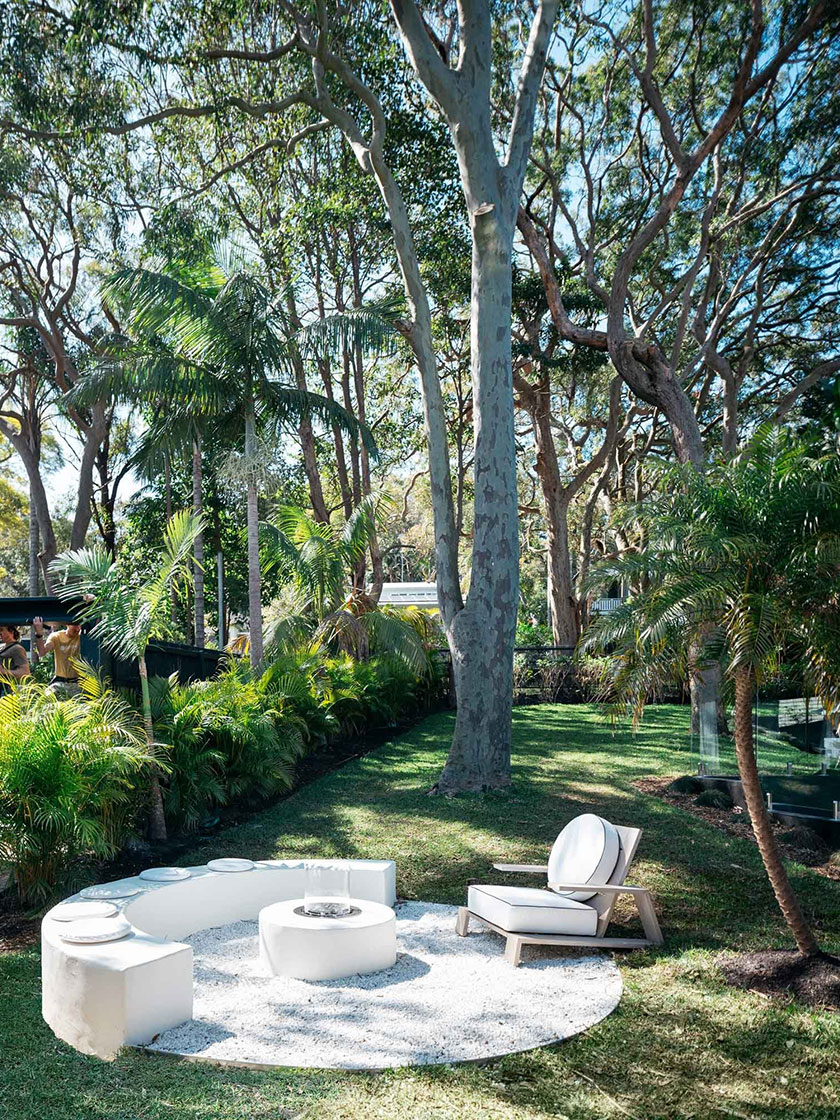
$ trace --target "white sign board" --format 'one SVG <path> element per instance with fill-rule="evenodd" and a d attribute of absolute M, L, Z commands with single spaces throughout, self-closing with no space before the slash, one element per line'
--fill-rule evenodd
<path fill-rule="evenodd" d="M 405 582 L 385 583 L 379 601 L 380 605 L 429 607 L 437 609 L 438 605 L 437 587 L 435 583 Z"/>

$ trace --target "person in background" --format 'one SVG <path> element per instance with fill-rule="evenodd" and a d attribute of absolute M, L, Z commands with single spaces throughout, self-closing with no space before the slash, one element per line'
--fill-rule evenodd
<path fill-rule="evenodd" d="M 20 643 L 20 635 L 17 627 L 11 624 L 0 624 L 0 692 L 6 691 L 6 682 L 11 680 L 24 678 L 30 674 L 29 662 L 25 649 Z"/>
<path fill-rule="evenodd" d="M 42 657 L 51 652 L 54 656 L 54 675 L 50 683 L 61 686 L 68 694 L 75 694 L 79 689 L 77 663 L 81 655 L 81 625 L 69 622 L 64 629 L 54 631 L 44 640 L 44 620 L 38 615 L 32 619 L 37 651 Z"/>

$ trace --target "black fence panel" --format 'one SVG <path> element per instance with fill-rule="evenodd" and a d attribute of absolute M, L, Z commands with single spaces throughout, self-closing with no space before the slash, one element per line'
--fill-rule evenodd
<path fill-rule="evenodd" d="M 186 644 L 157 641 L 149 645 L 146 658 L 149 676 L 169 676 L 176 671 L 181 682 L 209 679 L 216 674 L 220 662 L 226 655 L 223 651 L 200 648 Z M 63 602 L 59 598 L 50 596 L 0 598 L 0 621 L 28 628 L 33 618 L 40 615 L 48 623 L 61 624 L 76 620 L 76 604 Z M 101 669 L 115 686 L 140 689 L 140 681 L 137 663 L 117 659 L 89 633 L 93 624 L 86 624 L 82 632 L 81 657 L 92 665 Z M 25 634 L 21 643 L 29 650 L 29 637 Z"/>
<path fill-rule="evenodd" d="M 514 655 L 514 705 L 555 702 L 566 703 L 579 702 L 590 698 L 589 682 L 581 678 L 579 667 L 573 663 L 574 646 L 532 646 L 515 646 Z M 449 681 L 448 700 L 451 706 L 455 706 L 454 688 L 451 669 L 451 653 L 447 647 L 433 650 L 435 658 L 449 669 Z"/>
<path fill-rule="evenodd" d="M 222 651 L 166 642 L 152 642 L 148 647 L 146 657 L 148 676 L 167 677 L 176 672 L 181 683 L 212 678 L 217 673 L 220 663 L 227 655 Z M 137 689 L 141 686 L 137 661 L 118 660 L 103 648 L 101 655 L 101 666 L 105 675 L 109 677 L 115 686 Z"/>

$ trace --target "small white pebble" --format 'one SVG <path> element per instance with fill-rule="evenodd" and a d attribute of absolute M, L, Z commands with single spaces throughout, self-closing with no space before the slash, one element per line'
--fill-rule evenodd
<path fill-rule="evenodd" d="M 504 942 L 497 935 L 477 930 L 464 939 L 454 933 L 457 907 L 410 901 L 397 908 L 398 961 L 393 968 L 377 973 L 318 983 L 265 975 L 258 972 L 257 921 L 243 922 L 197 933 L 186 940 L 193 946 L 195 965 L 194 1020 L 161 1034 L 151 1048 L 215 1060 L 245 1060 L 277 1065 L 316 1068 L 377 1068 L 458 1061 L 495 1056 L 559 1041 L 595 1024 L 617 1006 L 623 986 L 616 962 L 603 954 L 565 955 L 554 950 L 526 949 L 521 966 L 514 970 L 504 959 Z"/>

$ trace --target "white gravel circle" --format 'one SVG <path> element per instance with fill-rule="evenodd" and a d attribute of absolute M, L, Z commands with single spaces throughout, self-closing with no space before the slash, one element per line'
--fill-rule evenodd
<path fill-rule="evenodd" d="M 186 940 L 194 948 L 194 1019 L 161 1034 L 147 1049 L 212 1061 L 295 1067 L 377 1070 L 394 1067 L 485 1059 L 560 1041 L 593 1026 L 617 1007 L 622 991 L 621 973 L 613 960 L 606 955 L 525 947 L 520 968 L 513 969 L 503 958 L 504 940 L 474 925 L 465 939 L 454 934 L 457 907 L 409 901 L 396 907 L 398 956 L 394 967 L 374 974 L 317 983 L 270 976 L 258 960 L 258 922 L 244 921 L 199 932 Z"/>

